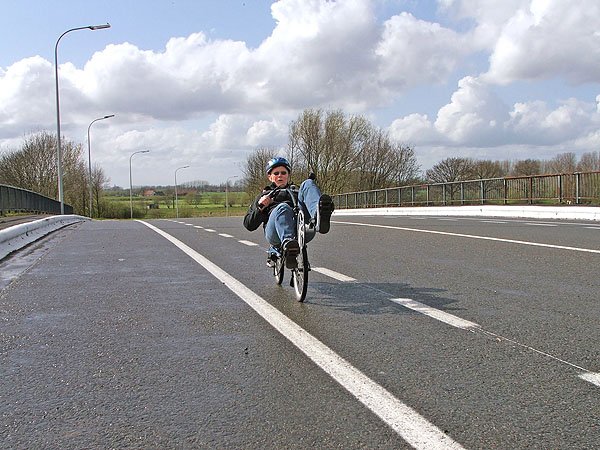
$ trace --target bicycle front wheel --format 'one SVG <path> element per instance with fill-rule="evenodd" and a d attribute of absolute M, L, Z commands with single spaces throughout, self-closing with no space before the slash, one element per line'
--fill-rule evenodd
<path fill-rule="evenodd" d="M 306 246 L 303 246 L 299 255 L 298 256 L 298 267 L 292 270 L 292 276 L 294 288 L 297 300 L 300 302 L 304 301 L 306 296 L 308 284 L 308 280 L 310 268 L 309 265 Z"/>

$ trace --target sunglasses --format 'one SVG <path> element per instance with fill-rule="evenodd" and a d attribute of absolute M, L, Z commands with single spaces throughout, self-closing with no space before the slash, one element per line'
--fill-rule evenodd
<path fill-rule="evenodd" d="M 272 172 L 271 174 L 276 176 L 281 175 L 286 175 L 289 173 L 286 171 L 280 171 L 282 172 L 276 171 L 278 172 Z"/>

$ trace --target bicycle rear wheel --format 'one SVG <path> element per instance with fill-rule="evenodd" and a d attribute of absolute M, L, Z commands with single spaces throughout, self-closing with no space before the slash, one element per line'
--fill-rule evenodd
<path fill-rule="evenodd" d="M 299 302 L 303 302 L 306 296 L 308 284 L 308 279 L 310 268 L 307 254 L 307 250 L 306 246 L 303 246 L 299 255 L 298 256 L 298 267 L 292 270 L 292 278 L 296 297 Z"/>

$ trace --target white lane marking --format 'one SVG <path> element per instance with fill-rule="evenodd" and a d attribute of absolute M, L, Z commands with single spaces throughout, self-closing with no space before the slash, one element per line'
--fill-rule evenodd
<path fill-rule="evenodd" d="M 320 267 L 312 267 L 311 269 L 322 274 L 342 282 L 347 282 L 356 281 L 356 279 L 334 271 L 326 268 Z"/>
<path fill-rule="evenodd" d="M 237 241 L 245 245 L 250 246 L 258 246 L 259 244 L 250 241 L 244 240 Z"/>
<path fill-rule="evenodd" d="M 372 227 L 408 231 L 451 236 L 485 240 L 512 243 L 523 245 L 542 247 L 575 251 L 600 254 L 600 250 L 582 248 L 539 243 L 524 241 L 491 237 L 439 231 L 416 229 L 388 225 L 370 224 L 340 221 L 331 221 L 334 223 L 349 225 Z"/>
<path fill-rule="evenodd" d="M 557 226 L 556 224 L 540 223 L 536 223 L 526 222 L 525 225 L 536 226 L 552 227 L 556 227 Z"/>
<path fill-rule="evenodd" d="M 481 222 L 486 223 L 501 224 L 505 224 L 508 222 L 504 221 L 500 221 L 488 220 L 481 220 Z"/>
<path fill-rule="evenodd" d="M 193 224 L 189 223 L 185 223 L 186 226 L 193 226 Z"/>
<path fill-rule="evenodd" d="M 588 373 L 583 373 L 579 375 L 579 377 L 586 381 L 587 381 L 599 387 L 600 387 L 600 373 L 586 372 Z"/>
<path fill-rule="evenodd" d="M 233 236 L 225 233 L 219 233 L 219 237 L 220 236 L 228 238 L 233 238 Z"/>
<path fill-rule="evenodd" d="M 213 233 L 217 231 L 216 230 L 207 228 L 205 228 L 205 231 Z"/>
<path fill-rule="evenodd" d="M 450 219 L 444 218 L 440 218 L 436 220 L 445 221 L 458 221 L 458 219 Z"/>
<path fill-rule="evenodd" d="M 473 329 L 481 329 L 480 325 L 463 319 L 453 315 L 408 298 L 392 298 L 391 301 L 418 312 L 431 317 L 455 327 L 468 330 Z"/>
<path fill-rule="evenodd" d="M 379 417 L 408 443 L 416 449 L 462 449 L 461 445 L 453 440 L 410 407 L 403 403 L 340 356 L 236 279 L 206 258 L 182 242 L 160 229 L 144 221 L 139 221 L 169 241 L 203 267 L 252 308 L 265 320 L 368 408 Z"/>
<path fill-rule="evenodd" d="M 204 227 L 197 225 L 195 225 L 194 228 L 201 229 L 205 228 Z"/>
<path fill-rule="evenodd" d="M 588 226 L 584 228 L 589 229 L 600 230 L 600 227 L 594 227 Z"/>

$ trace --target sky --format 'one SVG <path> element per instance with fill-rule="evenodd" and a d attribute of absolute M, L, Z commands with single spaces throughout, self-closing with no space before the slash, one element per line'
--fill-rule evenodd
<path fill-rule="evenodd" d="M 129 161 L 134 185 L 173 185 L 176 169 L 178 184 L 201 179 L 216 184 L 241 180 L 246 158 L 259 147 L 277 148 L 285 155 L 289 126 L 305 109 L 341 110 L 348 115 L 362 115 L 389 134 L 393 140 L 412 147 L 423 172 L 449 156 L 496 160 L 549 159 L 566 152 L 581 154 L 600 150 L 600 2 L 596 0 L 353 0 L 101 0 L 3 0 L 0 23 L 0 153 L 18 149 L 27 135 L 44 130 L 56 133 L 54 50 L 60 35 L 73 28 L 110 23 L 110 29 L 70 31 L 59 40 L 58 53 L 61 135 L 83 146 L 87 164 L 89 128 L 92 164 L 101 166 L 113 186 L 129 187 Z M 112 113 L 113 118 L 91 122 Z"/>

